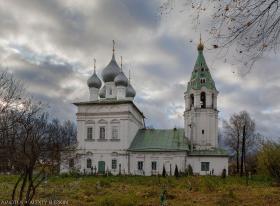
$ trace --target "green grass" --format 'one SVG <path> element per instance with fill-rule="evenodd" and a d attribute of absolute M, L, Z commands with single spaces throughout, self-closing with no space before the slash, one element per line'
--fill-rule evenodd
<path fill-rule="evenodd" d="M 207 176 L 193 177 L 181 177 L 177 179 L 174 177 L 155 177 L 127 176 L 93 177 L 95 176 L 73 177 L 65 177 L 59 176 L 57 177 L 51 177 L 39 187 L 35 199 L 38 200 L 66 200 L 70 203 L 67 205 L 88 205 L 115 206 L 119 205 L 123 206 L 146 205 L 159 205 L 160 200 L 160 196 L 163 186 L 167 189 L 167 197 L 168 205 L 196 206 L 198 205 L 213 206 L 248 205 L 246 206 L 269 205 L 280 205 L 280 188 L 272 186 L 272 179 L 265 177 L 253 176 L 249 183 L 247 187 L 245 178 L 235 177 L 227 177 L 225 180 L 220 177 Z M 18 176 L 12 176 L 2 175 L 0 178 L 0 200 L 6 200 L 10 199 L 12 188 Z"/>

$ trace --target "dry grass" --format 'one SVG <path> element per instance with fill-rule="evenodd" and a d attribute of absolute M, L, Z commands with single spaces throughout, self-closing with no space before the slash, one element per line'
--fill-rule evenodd
<path fill-rule="evenodd" d="M 81 206 L 86 205 L 115 206 L 121 205 L 126 206 L 143 205 L 147 206 L 159 205 L 161 192 L 163 185 L 167 188 L 167 201 L 168 205 L 185 206 L 196 206 L 200 205 L 207 206 L 229 206 L 233 205 L 260 206 L 280 206 L 280 188 L 272 186 L 271 180 L 258 177 L 254 177 L 249 182 L 249 186 L 246 186 L 246 180 L 238 177 L 227 177 L 224 181 L 219 177 L 182 177 L 177 179 L 173 177 L 161 178 L 163 177 L 133 177 L 129 176 L 115 177 L 98 177 L 88 176 L 86 177 L 51 177 L 39 187 L 35 200 L 66 200 L 70 203 L 67 205 L 77 205 Z M 0 176 L 0 201 L 10 199 L 13 184 L 16 180 L 16 176 Z"/>

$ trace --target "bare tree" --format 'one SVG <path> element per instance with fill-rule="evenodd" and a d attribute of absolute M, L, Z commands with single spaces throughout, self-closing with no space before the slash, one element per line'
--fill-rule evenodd
<path fill-rule="evenodd" d="M 12 75 L 7 72 L 4 72 L 0 73 L 0 114 L 1 114 L 12 108 L 17 108 L 22 102 L 22 97 L 24 90 L 24 88 L 21 82 L 15 79 Z"/>
<path fill-rule="evenodd" d="M 24 94 L 24 89 L 23 85 L 10 74 L 6 71 L 0 73 L 0 130 L 0 172 L 6 172 L 11 169 L 11 165 L 4 149 L 7 141 L 6 137 L 10 135 L 12 126 L 19 116 L 20 117 L 25 112 L 19 108 L 24 105 L 24 100 L 21 98 Z M 22 113 L 16 117 L 13 114 L 16 110 L 18 114 Z"/>
<path fill-rule="evenodd" d="M 187 11 L 188 15 L 190 10 L 194 11 L 193 13 L 194 23 L 199 25 L 202 14 L 207 13 L 210 17 L 211 22 L 209 28 L 202 28 L 209 33 L 212 38 L 212 48 L 217 49 L 217 48 L 226 49 L 232 55 L 242 62 L 244 67 L 248 68 L 247 73 L 251 69 L 256 60 L 266 52 L 273 50 L 278 51 L 280 27 L 280 19 L 279 0 L 211 0 L 207 1 L 203 0 L 163 0 L 162 4 L 160 8 L 161 14 L 167 14 L 173 11 L 176 11 L 176 6 L 180 8 L 179 11 Z"/>
<path fill-rule="evenodd" d="M 18 174 L 18 178 L 15 184 L 11 195 L 14 204 L 21 205 L 30 205 L 37 189 L 47 175 L 51 175 L 58 171 L 61 159 L 60 158 L 61 152 L 70 149 L 72 152 L 75 145 L 69 145 L 71 139 L 75 142 L 76 131 L 75 126 L 72 122 L 66 122 L 63 126 L 57 119 L 49 123 L 45 105 L 30 99 L 22 99 L 20 85 L 14 78 L 3 72 L 2 79 L 2 83 L 0 100 L 2 104 L 0 116 L 0 147 L 1 161 L 7 162 L 12 170 Z"/>
<path fill-rule="evenodd" d="M 234 153 L 236 160 L 236 173 L 240 173 L 240 175 L 242 170 L 243 172 L 243 165 L 245 165 L 246 161 L 246 156 L 254 146 L 256 134 L 255 133 L 255 124 L 254 120 L 252 120 L 250 116 L 246 111 L 243 111 L 238 114 L 233 114 L 230 118 L 229 122 L 225 121 L 223 121 L 223 127 L 224 131 L 225 143 Z M 245 126 L 245 134 L 243 137 L 243 130 Z M 240 160 L 242 160 L 241 163 L 240 165 Z M 242 152 L 242 155 L 239 154 Z M 239 168 L 241 167 L 242 169 Z"/>

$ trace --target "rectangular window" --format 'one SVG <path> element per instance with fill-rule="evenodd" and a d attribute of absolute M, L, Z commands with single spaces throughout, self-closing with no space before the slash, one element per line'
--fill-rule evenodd
<path fill-rule="evenodd" d="M 138 170 L 143 170 L 143 161 L 138 161 Z"/>
<path fill-rule="evenodd" d="M 114 159 L 112 161 L 112 169 L 117 169 L 117 161 L 118 160 Z"/>
<path fill-rule="evenodd" d="M 92 166 L 92 160 L 91 159 L 87 159 L 87 168 L 91 168 Z"/>
<path fill-rule="evenodd" d="M 101 127 L 100 128 L 100 139 L 105 139 L 105 127 L 103 126 Z"/>
<path fill-rule="evenodd" d="M 202 134 L 204 134 L 204 130 L 202 130 Z"/>
<path fill-rule="evenodd" d="M 88 127 L 87 130 L 87 139 L 93 139 L 93 128 L 92 127 Z"/>
<path fill-rule="evenodd" d="M 113 126 L 112 129 L 112 139 L 118 139 L 118 127 L 117 126 Z"/>
<path fill-rule="evenodd" d="M 209 171 L 209 162 L 201 162 L 201 171 Z"/>
<path fill-rule="evenodd" d="M 69 162 L 69 168 L 73 168 L 74 166 L 74 159 L 70 159 Z"/>
<path fill-rule="evenodd" d="M 157 170 L 157 162 L 156 161 L 152 161 L 152 165 L 150 166 L 152 166 L 152 170 Z"/>

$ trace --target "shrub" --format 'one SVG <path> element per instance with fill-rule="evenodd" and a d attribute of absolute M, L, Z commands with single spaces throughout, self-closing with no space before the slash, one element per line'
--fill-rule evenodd
<path fill-rule="evenodd" d="M 165 177 L 166 177 L 166 170 L 164 165 L 163 167 L 162 176 Z"/>
<path fill-rule="evenodd" d="M 174 174 L 177 179 L 179 177 L 179 173 L 177 165 L 176 165 Z"/>
<path fill-rule="evenodd" d="M 261 172 L 274 178 L 275 178 L 278 183 L 280 183 L 280 160 L 279 162 L 280 156 L 280 143 L 270 142 L 268 142 L 264 144 L 261 150 L 258 155 L 257 159 L 258 163 L 258 166 Z"/>
<path fill-rule="evenodd" d="M 225 179 L 226 177 L 226 169 L 223 169 L 222 174 L 222 178 Z"/>
<path fill-rule="evenodd" d="M 189 176 L 193 176 L 193 169 L 191 165 L 189 164 L 187 168 L 186 174 Z"/>

